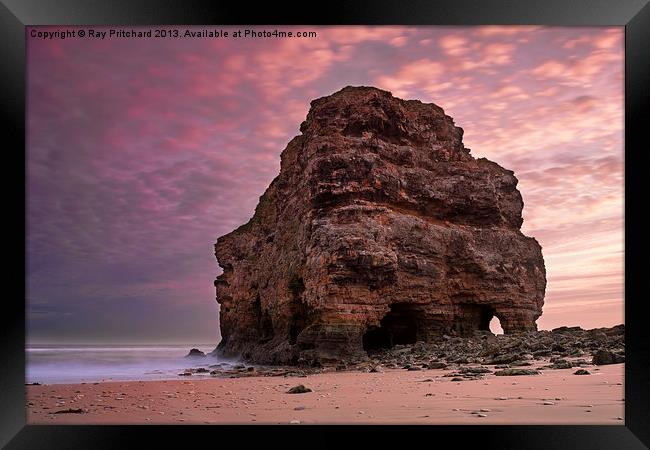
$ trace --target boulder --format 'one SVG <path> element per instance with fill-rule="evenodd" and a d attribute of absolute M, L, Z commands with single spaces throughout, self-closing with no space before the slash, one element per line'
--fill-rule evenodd
<path fill-rule="evenodd" d="M 592 364 L 597 365 L 603 365 L 616 364 L 625 362 L 625 357 L 614 352 L 609 350 L 598 350 L 593 356 L 592 360 Z"/>
<path fill-rule="evenodd" d="M 400 344 L 435 341 L 442 336 L 472 336 L 477 331 L 488 331 L 491 318 L 497 316 L 505 334 L 534 331 L 542 309 L 546 284 L 545 267 L 539 242 L 521 233 L 523 201 L 513 172 L 485 158 L 475 159 L 462 142 L 463 130 L 437 105 L 395 98 L 389 92 L 370 87 L 347 87 L 331 95 L 314 100 L 300 131 L 281 153 L 280 172 L 261 197 L 250 221 L 218 239 L 214 251 L 223 273 L 215 280 L 222 339 L 214 354 L 267 364 L 297 364 L 299 359 L 327 364 L 366 357 L 366 353 Z"/>
<path fill-rule="evenodd" d="M 303 385 L 297 385 L 288 390 L 287 393 L 292 394 L 296 394 L 312 392 L 312 390 L 308 388 L 307 388 Z"/>

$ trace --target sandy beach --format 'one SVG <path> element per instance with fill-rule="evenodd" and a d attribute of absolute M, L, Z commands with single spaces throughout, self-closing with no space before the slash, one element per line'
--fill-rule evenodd
<path fill-rule="evenodd" d="M 624 363 L 602 366 L 588 366 L 590 375 L 574 375 L 575 369 L 542 370 L 541 375 L 515 376 L 497 376 L 490 374 L 479 380 L 451 381 L 450 370 L 425 370 L 413 371 L 389 369 L 381 373 L 353 372 L 328 372 L 299 377 L 273 377 L 255 376 L 240 378 L 189 377 L 185 380 L 113 382 L 27 386 L 27 424 L 586 424 L 611 425 L 624 424 Z M 301 384 L 313 391 L 300 394 L 288 394 L 288 389 Z M 60 413 L 67 410 L 82 412 Z"/>

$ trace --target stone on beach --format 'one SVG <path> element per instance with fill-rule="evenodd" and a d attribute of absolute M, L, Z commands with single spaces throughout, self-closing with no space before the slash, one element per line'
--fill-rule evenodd
<path fill-rule="evenodd" d="M 292 394 L 296 394 L 312 392 L 312 390 L 308 388 L 303 385 L 297 385 L 288 390 L 287 393 Z"/>
<path fill-rule="evenodd" d="M 79 408 L 73 409 L 75 408 L 70 408 L 63 410 L 58 410 L 51 413 L 54 414 L 81 414 L 85 412 L 83 409 Z"/>
<path fill-rule="evenodd" d="M 494 375 L 499 376 L 517 376 L 534 375 L 538 375 L 541 373 L 535 369 L 527 369 L 509 368 L 511 369 L 506 369 L 495 372 Z"/>
<path fill-rule="evenodd" d="M 594 355 L 592 359 L 592 364 L 597 365 L 601 365 L 616 364 L 625 362 L 625 357 L 612 351 L 608 350 L 598 350 Z"/>

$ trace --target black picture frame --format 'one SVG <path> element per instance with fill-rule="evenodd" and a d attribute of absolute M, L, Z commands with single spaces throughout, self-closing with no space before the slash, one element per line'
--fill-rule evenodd
<path fill-rule="evenodd" d="M 189 445 L 188 440 L 203 439 L 215 445 L 236 445 L 225 440 L 233 437 L 239 443 L 259 434 L 272 446 L 311 446 L 338 445 L 350 439 L 346 435 L 362 431 L 365 445 L 381 443 L 391 434 L 408 445 L 419 437 L 426 446 L 446 442 L 461 448 L 471 444 L 484 447 L 524 449 L 577 448 L 602 449 L 647 448 L 650 443 L 649 348 L 646 330 L 645 297 L 641 293 L 647 236 L 644 232 L 643 183 L 648 151 L 646 136 L 650 73 L 650 7 L 647 0 L 519 0 L 373 1 L 349 0 L 280 5 L 270 2 L 254 5 L 195 0 L 140 0 L 118 1 L 84 0 L 0 0 L 1 102 L 3 138 L 11 142 L 4 147 L 4 155 L 12 158 L 3 175 L 5 238 L 15 248 L 16 258 L 6 258 L 5 275 L 12 285 L 18 285 L 19 260 L 25 276 L 25 247 L 16 237 L 27 232 L 25 217 L 25 25 L 269 24 L 468 25 L 625 26 L 625 320 L 626 330 L 625 425 L 599 426 L 393 426 L 333 427 L 305 426 L 296 427 L 256 426 L 243 429 L 239 426 L 50 426 L 25 424 L 25 323 L 24 284 L 5 296 L 3 306 L 2 349 L 3 363 L 0 369 L 0 444 L 9 448 L 168 448 L 179 442 Z"/>

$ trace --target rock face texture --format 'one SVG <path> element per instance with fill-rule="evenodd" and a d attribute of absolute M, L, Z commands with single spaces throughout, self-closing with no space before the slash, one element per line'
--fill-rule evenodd
<path fill-rule="evenodd" d="M 300 131 L 281 154 L 281 171 L 261 197 L 252 220 L 217 240 L 215 254 L 223 272 L 215 282 L 220 311 L 222 340 L 215 351 L 220 356 L 239 356 L 248 361 L 269 364 L 326 363 L 366 356 L 366 351 L 419 341 L 431 342 L 443 335 L 469 336 L 476 330 L 488 330 L 491 318 L 496 315 L 506 334 L 536 330 L 535 320 L 541 315 L 546 283 L 541 247 L 536 240 L 521 233 L 523 203 L 514 173 L 484 158 L 474 159 L 462 142 L 463 131 L 437 105 L 395 98 L 388 92 L 369 87 L 347 87 L 329 96 L 314 100 Z"/>

